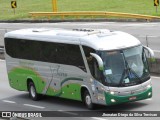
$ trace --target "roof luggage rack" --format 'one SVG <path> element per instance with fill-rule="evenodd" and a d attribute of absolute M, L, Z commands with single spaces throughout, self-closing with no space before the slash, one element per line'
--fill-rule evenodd
<path fill-rule="evenodd" d="M 86 28 L 82 29 L 73 29 L 73 31 L 88 32 L 87 33 L 87 35 L 95 34 L 100 33 L 102 32 L 100 30 L 88 29 L 84 29 Z"/>

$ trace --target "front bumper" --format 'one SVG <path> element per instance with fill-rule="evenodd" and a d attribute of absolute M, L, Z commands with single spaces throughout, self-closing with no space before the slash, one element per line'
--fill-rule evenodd
<path fill-rule="evenodd" d="M 126 96 L 123 96 L 113 95 L 109 93 L 106 93 L 105 91 L 105 95 L 106 105 L 114 105 L 124 103 L 136 101 L 145 99 L 153 97 L 152 96 L 152 87 L 151 87 L 146 90 L 140 93 L 130 95 Z"/>

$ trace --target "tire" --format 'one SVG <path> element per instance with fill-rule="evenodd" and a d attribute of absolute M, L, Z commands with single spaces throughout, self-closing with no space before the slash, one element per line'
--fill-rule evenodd
<path fill-rule="evenodd" d="M 94 109 L 94 103 L 93 105 L 91 97 L 88 91 L 86 90 L 84 93 L 83 100 L 87 108 L 91 110 Z"/>
<path fill-rule="evenodd" d="M 29 96 L 32 100 L 36 101 L 40 99 L 40 95 L 36 92 L 36 90 L 35 86 L 33 82 L 30 82 L 29 85 Z"/>

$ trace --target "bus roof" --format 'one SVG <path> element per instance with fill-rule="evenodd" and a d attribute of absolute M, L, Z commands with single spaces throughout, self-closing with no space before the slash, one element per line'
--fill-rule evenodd
<path fill-rule="evenodd" d="M 12 31 L 5 34 L 5 38 L 15 38 L 20 39 L 35 40 L 39 41 L 56 42 L 60 43 L 77 44 L 81 44 L 95 49 L 96 50 L 111 50 L 122 49 L 139 45 L 141 44 L 140 41 L 131 35 L 127 33 L 118 31 L 112 31 L 105 29 L 98 29 L 94 30 L 90 29 L 75 29 L 71 30 L 61 29 L 55 28 L 57 29 L 45 28 L 31 28 L 27 29 L 24 29 Z"/>

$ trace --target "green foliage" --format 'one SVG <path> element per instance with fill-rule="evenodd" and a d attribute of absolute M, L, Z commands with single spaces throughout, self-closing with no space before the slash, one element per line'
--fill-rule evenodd
<path fill-rule="evenodd" d="M 151 15 L 160 16 L 160 11 L 159 9 L 157 14 L 156 12 L 156 9 L 153 4 L 153 0 L 57 0 L 58 6 L 58 11 L 104 11 L 117 12 L 134 13 Z M 31 12 L 52 12 L 52 0 L 16 0 L 17 2 L 17 7 L 15 10 L 15 15 L 14 13 L 14 9 L 11 8 L 11 0 L 0 0 L 0 20 L 7 20 L 22 19 L 20 20 L 27 19 L 31 19 L 31 15 L 30 17 L 28 13 Z"/>
<path fill-rule="evenodd" d="M 154 58 L 150 58 L 149 61 L 151 63 L 155 63 L 156 61 L 156 59 Z"/>

